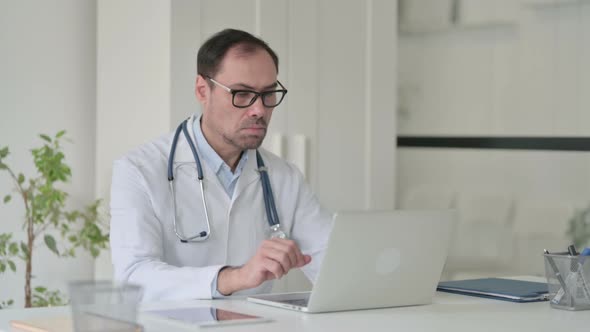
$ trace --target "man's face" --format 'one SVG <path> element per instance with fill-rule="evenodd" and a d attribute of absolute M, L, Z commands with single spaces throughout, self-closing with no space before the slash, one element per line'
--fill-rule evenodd
<path fill-rule="evenodd" d="M 208 141 L 216 150 L 221 149 L 225 152 L 232 152 L 258 148 L 266 135 L 267 127 L 270 121 L 273 109 L 264 106 L 260 97 L 250 106 L 246 108 L 238 108 L 232 105 L 232 94 L 221 87 L 209 82 L 199 75 L 197 82 L 196 93 L 203 106 L 202 127 Z M 262 49 L 258 49 L 253 53 L 241 53 L 232 48 L 227 53 L 221 64 L 219 72 L 212 79 L 234 90 L 251 90 L 259 92 L 272 90 L 276 89 L 277 79 L 277 73 L 275 65 L 270 55 Z"/>

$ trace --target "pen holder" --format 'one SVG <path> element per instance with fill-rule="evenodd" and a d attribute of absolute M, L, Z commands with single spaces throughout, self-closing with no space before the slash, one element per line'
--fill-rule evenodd
<path fill-rule="evenodd" d="M 550 297 L 550 306 L 554 308 L 568 310 L 586 310 L 590 309 L 590 260 L 585 261 L 586 256 L 574 256 L 559 254 L 544 254 L 545 269 Z"/>

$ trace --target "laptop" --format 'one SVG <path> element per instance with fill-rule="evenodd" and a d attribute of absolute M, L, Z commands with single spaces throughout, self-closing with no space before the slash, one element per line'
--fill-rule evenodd
<path fill-rule="evenodd" d="M 333 227 L 323 261 L 311 292 L 264 294 L 248 297 L 248 301 L 261 304 L 312 313 L 403 306 L 427 304 L 431 303 L 447 256 L 455 215 L 453 210 L 414 211 L 398 210 L 396 211 L 378 211 L 348 212 L 336 214 Z"/>

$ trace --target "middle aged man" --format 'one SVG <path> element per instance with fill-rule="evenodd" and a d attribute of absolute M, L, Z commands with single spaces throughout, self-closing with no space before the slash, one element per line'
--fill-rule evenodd
<path fill-rule="evenodd" d="M 243 31 L 228 29 L 217 33 L 201 46 L 197 58 L 196 96 L 202 106 L 202 116 L 193 116 L 179 126 L 177 131 L 139 147 L 114 163 L 111 198 L 111 247 L 116 279 L 141 284 L 145 289 L 144 300 L 208 298 L 234 294 L 248 294 L 270 292 L 273 279 L 279 279 L 292 269 L 301 267 L 308 278 L 313 281 L 319 269 L 331 227 L 332 215 L 323 210 L 296 167 L 260 147 L 265 136 L 274 109 L 283 99 L 287 91 L 278 80 L 278 59 L 274 51 L 263 41 Z M 198 168 L 202 169 L 203 181 L 199 182 Z"/>

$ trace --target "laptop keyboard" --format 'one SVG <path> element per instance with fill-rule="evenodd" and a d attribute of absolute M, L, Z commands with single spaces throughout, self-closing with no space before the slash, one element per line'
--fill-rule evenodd
<path fill-rule="evenodd" d="M 303 299 L 299 299 L 283 300 L 277 301 L 279 302 L 302 307 L 307 307 L 309 299 L 310 298 L 305 298 Z"/>

